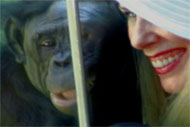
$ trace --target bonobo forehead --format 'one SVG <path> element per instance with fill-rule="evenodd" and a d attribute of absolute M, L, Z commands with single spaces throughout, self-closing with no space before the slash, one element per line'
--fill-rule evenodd
<path fill-rule="evenodd" d="M 94 22 L 106 25 L 106 24 L 110 24 L 110 22 L 114 22 L 114 20 L 117 20 L 119 15 L 118 13 L 113 6 L 110 6 L 110 4 L 113 4 L 113 1 L 107 1 L 103 0 L 99 1 L 90 0 L 92 1 L 82 0 L 84 1 L 80 1 L 79 4 L 80 21 L 85 22 Z M 44 18 L 42 23 L 45 24 L 51 22 L 62 21 L 63 23 L 63 18 L 65 23 L 67 22 L 67 17 L 66 0 L 61 0 L 53 3 L 45 14 L 44 16 L 40 16 L 41 19 Z M 41 25 L 40 23 L 39 25 Z M 35 18 L 36 20 L 36 17 Z"/>
<path fill-rule="evenodd" d="M 113 16 L 117 11 L 114 10 L 113 6 L 111 6 L 109 5 L 114 3 L 113 2 L 104 0 L 99 1 L 91 0 L 84 0 L 79 2 L 79 6 L 80 20 L 83 22 L 89 22 L 89 20 L 95 22 L 97 22 L 107 24 L 106 22 L 109 22 L 116 19 L 117 18 L 112 18 Z M 52 20 L 54 20 L 66 17 L 66 4 L 65 0 L 63 1 L 58 1 L 54 3 L 51 7 L 48 12 Z M 115 16 L 118 16 L 118 14 L 115 14 Z M 101 21 L 104 20 L 104 22 Z"/>
<path fill-rule="evenodd" d="M 103 25 L 104 29 L 109 29 L 109 25 L 113 27 L 113 24 L 119 24 L 118 21 L 120 22 L 120 18 L 121 18 L 118 11 L 116 11 L 116 7 L 113 6 L 113 2 L 109 1 L 103 1 L 105 0 L 99 1 L 95 1 L 91 0 L 93 1 L 85 1 L 79 2 L 80 20 L 82 24 L 82 28 L 86 24 L 88 24 L 88 28 L 86 27 L 85 29 L 90 29 L 90 27 L 93 27 L 92 31 L 99 31 L 103 30 L 102 27 Z M 61 0 L 59 1 L 55 1 L 49 8 L 45 13 L 37 16 L 33 16 L 35 17 L 27 23 L 28 26 L 27 30 L 30 29 L 29 33 L 30 37 L 31 35 L 35 37 L 39 35 L 38 33 L 55 33 L 55 31 L 59 30 L 63 30 L 65 36 L 68 29 L 68 26 L 66 8 L 66 2 L 65 0 Z M 59 33 L 61 32 L 56 32 Z"/>
<path fill-rule="evenodd" d="M 66 10 L 66 4 L 65 0 L 64 1 L 60 1 L 54 2 L 54 3 L 47 12 L 48 14 L 48 18 L 47 16 L 48 20 L 49 21 L 54 21 L 59 20 L 66 19 L 67 15 Z"/>

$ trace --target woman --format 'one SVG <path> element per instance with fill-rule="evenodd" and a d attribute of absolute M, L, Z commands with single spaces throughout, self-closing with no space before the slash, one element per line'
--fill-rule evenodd
<path fill-rule="evenodd" d="M 144 55 L 138 55 L 137 60 L 139 71 L 140 84 L 142 100 L 142 110 L 143 122 L 144 124 L 161 126 L 160 125 L 166 126 L 167 125 L 190 126 L 190 8 L 190 2 L 187 0 L 116 0 L 119 2 L 121 11 L 127 15 L 128 25 L 129 38 L 133 47 L 137 49 L 142 51 Z"/>

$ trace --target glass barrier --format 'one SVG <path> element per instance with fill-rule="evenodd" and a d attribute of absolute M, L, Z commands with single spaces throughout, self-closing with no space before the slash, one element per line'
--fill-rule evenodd
<path fill-rule="evenodd" d="M 0 126 L 79 126 L 83 127 L 92 126 L 110 126 L 116 123 L 126 121 L 137 122 L 141 122 L 140 96 L 137 91 L 137 85 L 134 59 L 127 35 L 125 16 L 119 10 L 118 5 L 115 1 L 101 0 L 31 0 L 6 0 L 0 1 L 1 19 L 1 40 L 0 44 L 1 48 L 1 95 Z"/>

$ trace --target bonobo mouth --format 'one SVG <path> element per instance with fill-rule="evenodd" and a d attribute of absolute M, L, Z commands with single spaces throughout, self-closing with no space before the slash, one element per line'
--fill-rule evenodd
<path fill-rule="evenodd" d="M 70 115 L 74 115 L 77 109 L 77 104 L 76 91 L 75 89 L 72 89 L 68 90 L 56 91 L 50 92 L 50 97 L 52 101 L 52 102 L 55 106 L 56 107 L 63 112 Z M 94 85 L 95 79 L 95 75 L 87 77 L 86 83 L 87 85 L 87 91 L 89 92 L 92 88 Z"/>
<path fill-rule="evenodd" d="M 66 91 L 54 93 L 51 92 L 50 95 L 52 101 L 54 105 L 58 108 L 62 110 L 66 110 L 72 106 L 76 104 L 76 94 L 75 90 L 66 90 Z"/>

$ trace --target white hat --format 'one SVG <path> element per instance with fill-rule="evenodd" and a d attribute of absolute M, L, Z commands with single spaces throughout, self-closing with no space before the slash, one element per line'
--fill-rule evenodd
<path fill-rule="evenodd" d="M 133 12 L 139 16 L 156 25 L 159 27 L 164 29 L 177 35 L 187 39 L 190 39 L 190 0 L 117 0 L 120 4 L 121 6 L 125 7 Z"/>

